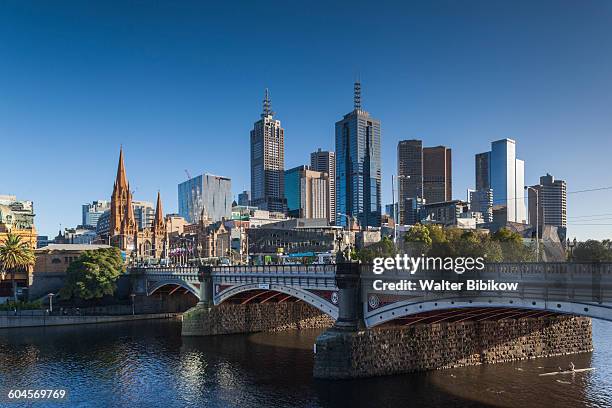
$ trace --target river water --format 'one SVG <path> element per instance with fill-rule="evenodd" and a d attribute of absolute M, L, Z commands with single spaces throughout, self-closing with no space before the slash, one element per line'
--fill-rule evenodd
<path fill-rule="evenodd" d="M 612 407 L 612 323 L 593 321 L 595 349 L 594 353 L 502 364 L 471 367 L 415 374 L 346 381 L 325 381 L 312 379 L 312 345 L 320 330 L 194 338 L 181 338 L 179 321 L 159 320 L 96 325 L 0 330 L 0 391 L 5 394 L 11 389 L 67 389 L 69 406 L 88 407 L 337 407 L 476 407 L 489 406 L 512 407 Z M 539 373 L 556 371 L 559 366 L 566 367 L 572 361 L 578 368 L 596 367 L 592 372 L 540 377 Z M 0 406 L 68 406 L 64 404 L 46 402 L 6 404 L 6 397 L 1 397 Z"/>

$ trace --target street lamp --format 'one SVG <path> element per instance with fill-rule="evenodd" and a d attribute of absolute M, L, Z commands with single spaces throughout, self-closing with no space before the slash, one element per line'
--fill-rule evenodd
<path fill-rule="evenodd" d="M 539 190 L 533 187 L 529 186 L 525 186 L 525 190 L 532 190 L 536 195 L 536 261 L 539 262 L 539 208 Z"/>
<path fill-rule="evenodd" d="M 54 295 L 53 293 L 49 293 L 48 295 L 49 299 L 49 310 L 51 314 L 53 311 L 53 305 L 52 300 Z"/>
<path fill-rule="evenodd" d="M 130 295 L 132 302 L 132 315 L 135 315 L 135 296 L 137 296 L 133 293 L 131 294 Z"/>

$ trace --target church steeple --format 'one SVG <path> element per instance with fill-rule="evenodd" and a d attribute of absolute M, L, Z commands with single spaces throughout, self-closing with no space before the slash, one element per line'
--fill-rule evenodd
<path fill-rule="evenodd" d="M 157 198 L 155 214 L 154 226 L 154 230 L 157 231 L 162 231 L 164 226 L 163 212 L 161 198 L 160 193 L 158 190 Z"/>
<path fill-rule="evenodd" d="M 135 232 L 136 221 L 135 218 L 134 211 L 132 203 L 132 195 L 129 189 L 129 183 L 127 186 L 127 196 L 125 202 L 124 216 L 122 221 L 124 225 L 123 226 L 123 234 L 129 234 Z"/>
<path fill-rule="evenodd" d="M 118 162 L 117 173 L 115 183 L 115 187 L 121 189 L 127 188 L 128 186 L 127 178 L 125 168 L 123 153 L 122 146 L 120 148 L 119 164 Z"/>

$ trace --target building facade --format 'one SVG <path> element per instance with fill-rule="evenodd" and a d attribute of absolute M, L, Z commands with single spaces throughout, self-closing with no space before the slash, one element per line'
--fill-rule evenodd
<path fill-rule="evenodd" d="M 190 223 L 195 223 L 199 222 L 199 218 L 203 211 L 215 222 L 230 218 L 233 199 L 230 178 L 208 174 L 203 174 L 190 179 L 178 185 L 178 197 L 179 215 L 186 219 Z"/>
<path fill-rule="evenodd" d="M 408 223 L 406 219 L 406 200 L 419 197 L 423 197 L 423 149 L 421 140 L 403 140 L 398 143 L 397 152 L 397 169 L 398 201 L 399 214 L 398 215 L 400 225 L 405 225 Z"/>
<path fill-rule="evenodd" d="M 254 123 L 254 127 L 250 134 L 251 182 L 251 204 L 261 209 L 276 212 L 286 212 L 286 203 L 284 191 L 284 131 L 279 120 L 274 119 L 274 113 L 271 109 L 271 103 L 268 90 L 266 89 L 263 104 L 263 112 L 260 120 Z"/>
<path fill-rule="evenodd" d="M 17 200 L 16 196 L 10 195 L 0 195 L 0 245 L 5 241 L 9 233 L 20 237 L 22 243 L 33 250 L 37 248 L 37 232 L 34 223 L 35 215 L 33 201 L 27 201 Z M 33 267 L 27 267 L 15 272 L 15 280 L 17 293 L 18 297 L 22 290 L 31 284 Z M 0 298 L 13 298 L 13 286 L 10 274 L 0 270 L 2 273 L 0 277 Z"/>
<path fill-rule="evenodd" d="M 336 215 L 336 160 L 335 153 L 330 151 L 323 151 L 319 149 L 315 152 L 311 153 L 311 169 L 315 171 L 326 173 L 328 176 L 328 191 L 329 213 L 329 221 L 331 225 L 335 225 Z"/>
<path fill-rule="evenodd" d="M 535 225 L 537 218 L 539 223 L 539 228 L 540 234 L 544 229 L 545 225 L 560 227 L 565 228 L 567 225 L 567 187 L 565 181 L 556 179 L 551 174 L 546 174 L 545 176 L 541 176 L 539 185 L 532 186 L 533 189 L 537 190 L 537 198 L 535 193 L 532 189 L 528 189 L 529 216 L 529 221 L 531 225 Z M 540 204 L 537 207 L 536 203 Z"/>
<path fill-rule="evenodd" d="M 285 171 L 285 191 L 287 202 L 287 207 L 289 216 L 300 218 L 319 218 L 330 219 L 329 190 L 329 178 L 327 173 L 312 170 L 307 166 L 299 166 L 292 169 Z"/>
<path fill-rule="evenodd" d="M 493 189 L 481 189 L 479 190 L 469 190 L 468 192 L 470 208 L 471 211 L 481 213 L 483 222 L 488 223 L 493 222 Z"/>
<path fill-rule="evenodd" d="M 381 133 L 381 125 L 379 120 L 375 119 L 361 107 L 361 86 L 357 81 L 354 88 L 354 109 L 335 124 L 336 172 L 336 209 L 337 213 L 336 224 L 342 226 L 346 226 L 350 223 L 347 217 L 355 218 L 362 227 L 381 227 L 381 160 L 380 155 Z"/>
<path fill-rule="evenodd" d="M 452 200 L 452 152 L 450 148 L 443 146 L 423 148 L 423 198 L 429 203 L 448 201 Z"/>
<path fill-rule="evenodd" d="M 502 139 L 491 143 L 491 151 L 475 155 L 476 179 L 476 190 L 492 189 L 494 206 L 505 206 L 506 222 L 527 223 L 524 187 L 524 162 L 516 158 L 516 142 L 511 139 Z M 503 213 L 498 210 L 498 214 Z"/>
<path fill-rule="evenodd" d="M 243 192 L 238 195 L 238 205 L 243 206 L 250 206 L 251 196 L 250 191 L 246 190 L 243 191 Z"/>
<path fill-rule="evenodd" d="M 96 200 L 91 203 L 83 204 L 82 207 L 82 220 L 81 225 L 85 226 L 96 227 L 100 217 L 105 211 L 110 209 L 110 202 L 105 200 Z"/>

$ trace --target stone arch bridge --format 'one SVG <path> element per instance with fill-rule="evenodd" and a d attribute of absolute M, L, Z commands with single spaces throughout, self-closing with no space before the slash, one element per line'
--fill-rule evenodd
<path fill-rule="evenodd" d="M 130 272 L 136 294 L 150 295 L 163 288 L 190 293 L 196 297 L 200 305 L 216 306 L 245 293 L 254 293 L 244 299 L 254 303 L 264 302 L 276 295 L 284 295 L 281 299 L 291 298 L 309 304 L 336 321 L 336 326 L 369 328 L 414 315 L 438 310 L 476 308 L 503 308 L 532 310 L 577 315 L 612 321 L 612 263 L 507 263 L 487 264 L 484 270 L 457 274 L 453 272 L 424 271 L 411 275 L 405 271 L 389 270 L 381 274 L 373 274 L 371 265 L 352 263 L 340 264 L 306 265 L 164 267 L 132 268 Z M 481 287 L 476 290 L 438 291 L 423 290 L 419 283 L 426 280 L 466 285 L 467 281 L 506 283 L 517 283 L 517 291 L 502 290 L 498 287 Z M 390 290 L 381 283 L 399 283 L 408 286 L 411 281 L 415 290 Z"/>

